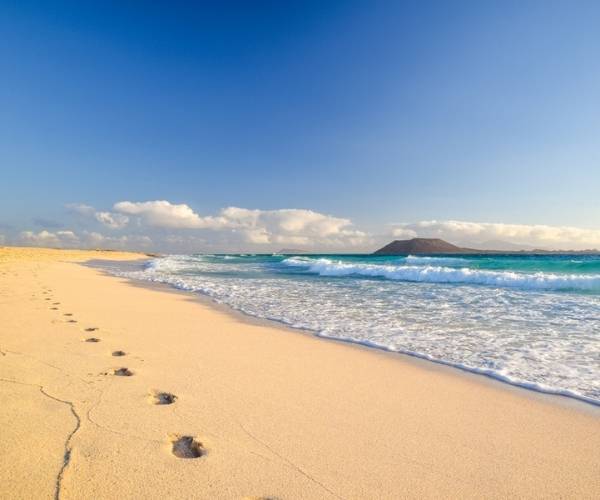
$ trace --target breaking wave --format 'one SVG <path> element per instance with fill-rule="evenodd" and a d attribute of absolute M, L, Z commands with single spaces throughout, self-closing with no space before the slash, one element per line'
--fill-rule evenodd
<path fill-rule="evenodd" d="M 514 288 L 525 290 L 573 290 L 591 292 L 600 292 L 600 276 L 584 274 L 565 274 L 538 272 L 534 273 L 525 273 L 510 271 L 499 271 L 476 269 L 465 267 L 460 268 L 437 265 L 402 265 L 359 263 L 346 262 L 324 258 L 314 259 L 303 257 L 291 257 L 283 261 L 284 265 L 307 268 L 307 272 L 329 277 L 338 276 L 358 276 L 382 278 L 401 281 L 431 283 L 455 283 Z M 428 261 L 426 257 L 418 257 L 420 263 L 435 262 L 435 260 Z M 416 263 L 417 258 L 413 258 L 411 263 Z"/>

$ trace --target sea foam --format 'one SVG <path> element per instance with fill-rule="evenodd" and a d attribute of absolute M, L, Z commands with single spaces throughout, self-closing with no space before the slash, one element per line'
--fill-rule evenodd
<path fill-rule="evenodd" d="M 282 261 L 288 266 L 306 267 L 308 271 L 323 276 L 350 276 L 377 277 L 402 281 L 432 283 L 455 283 L 515 288 L 529 290 L 567 290 L 600 291 L 600 276 L 596 275 L 576 274 L 556 274 L 540 272 L 534 273 L 523 273 L 511 271 L 498 271 L 475 269 L 464 267 L 459 268 L 434 265 L 384 265 L 365 263 L 351 263 L 324 258 L 314 259 L 299 257 L 292 257 Z M 412 258 L 409 262 L 416 263 L 418 259 Z M 420 258 L 421 263 L 431 262 Z"/>

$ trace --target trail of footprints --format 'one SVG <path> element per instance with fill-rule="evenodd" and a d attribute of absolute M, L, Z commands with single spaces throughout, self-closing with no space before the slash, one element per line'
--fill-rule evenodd
<path fill-rule="evenodd" d="M 167 437 L 171 447 L 171 452 L 176 458 L 189 459 L 199 458 L 207 454 L 207 452 L 203 445 L 194 436 L 175 434 L 171 434 Z M 178 398 L 172 393 L 153 390 L 148 393 L 148 402 L 153 405 L 170 405 L 175 403 Z M 129 377 L 134 375 L 133 371 L 126 367 L 114 368 L 102 374 L 120 377 Z M 78 323 L 73 317 L 73 313 L 68 312 L 63 314 L 67 323 Z M 122 357 L 128 354 L 122 350 L 115 350 L 110 354 L 114 357 Z M 97 337 L 87 337 L 84 341 L 88 343 L 98 343 L 102 340 Z M 99 327 L 87 327 L 82 330 L 88 333 L 99 331 Z M 57 301 L 52 303 L 51 310 L 57 311 L 61 303 Z M 44 288 L 41 294 L 50 295 L 52 290 L 48 288 Z M 51 301 L 53 297 L 45 297 L 44 301 Z"/>

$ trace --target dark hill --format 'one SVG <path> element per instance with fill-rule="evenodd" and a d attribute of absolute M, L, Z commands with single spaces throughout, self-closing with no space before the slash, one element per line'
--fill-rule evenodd
<path fill-rule="evenodd" d="M 396 240 L 374 252 L 374 254 L 379 255 L 438 254 L 500 254 L 523 255 L 544 255 L 548 254 L 567 255 L 596 255 L 600 254 L 600 250 L 596 249 L 582 250 L 546 250 L 542 249 L 524 250 L 489 250 L 466 248 L 457 246 L 440 239 L 434 238 L 415 238 L 408 240 Z"/>
<path fill-rule="evenodd" d="M 415 238 L 408 240 L 396 240 L 374 252 L 374 254 L 384 255 L 409 254 L 445 254 L 472 253 L 476 250 L 463 248 L 457 246 L 440 239 L 426 238 Z"/>

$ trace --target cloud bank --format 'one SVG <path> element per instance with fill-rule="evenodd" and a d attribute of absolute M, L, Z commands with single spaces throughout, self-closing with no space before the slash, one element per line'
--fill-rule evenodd
<path fill-rule="evenodd" d="M 364 232 L 353 229 L 351 220 L 332 216 L 305 209 L 290 209 L 266 210 L 229 207 L 222 209 L 217 215 L 201 216 L 186 204 L 173 204 L 165 200 L 139 202 L 123 201 L 114 204 L 113 209 L 118 214 L 129 216 L 137 216 L 142 224 L 157 228 L 170 229 L 206 229 L 214 231 L 225 231 L 231 235 L 235 235 L 244 242 L 257 245 L 268 245 L 275 244 L 284 245 L 323 246 L 350 245 L 354 246 L 367 243 L 369 238 Z"/>
<path fill-rule="evenodd" d="M 213 214 L 201 214 L 185 203 L 173 203 L 166 200 L 124 201 L 115 202 L 111 208 L 99 210 L 88 204 L 76 203 L 66 205 L 72 224 L 59 224 L 70 229 L 14 232 L 0 240 L 12 244 L 61 247 L 96 247 L 183 253 L 196 252 L 273 252 L 285 247 L 293 247 L 315 252 L 370 252 L 394 239 L 421 237 L 441 238 L 459 245 L 485 249 L 541 248 L 570 250 L 600 248 L 600 230 L 565 226 L 533 225 L 444 220 L 432 220 L 389 224 L 386 231 L 367 231 L 356 228 L 350 219 L 299 208 L 266 210 L 235 207 L 226 207 Z"/>
<path fill-rule="evenodd" d="M 109 248 L 122 249 L 145 250 L 152 246 L 152 239 L 144 235 L 124 235 L 116 236 L 104 235 L 97 232 L 83 231 L 78 234 L 70 230 L 52 232 L 45 230 L 37 232 L 27 231 L 20 232 L 14 243 L 25 246 L 53 247 L 62 248 Z"/>
<path fill-rule="evenodd" d="M 53 232 L 43 230 L 37 233 L 30 231 L 24 231 L 19 234 L 18 239 L 18 243 L 28 246 L 59 247 L 72 247 L 77 245 L 80 241 L 78 237 L 74 232 L 69 230 Z"/>
<path fill-rule="evenodd" d="M 500 223 L 484 223 L 452 220 L 446 221 L 431 220 L 412 223 L 402 223 L 393 225 L 392 235 L 397 238 L 428 237 L 442 238 L 453 242 L 470 243 L 475 245 L 482 242 L 500 240 L 515 244 L 538 246 L 559 249 L 580 249 L 596 247 L 600 247 L 600 230 L 562 226 L 510 224 Z"/>
<path fill-rule="evenodd" d="M 355 228 L 351 220 L 306 209 L 283 209 L 269 210 L 226 207 L 214 214 L 200 215 L 190 205 L 162 200 L 133 201 L 124 200 L 114 203 L 110 210 L 99 210 L 85 203 L 71 203 L 64 206 L 74 218 L 74 223 L 84 229 L 78 233 L 79 244 L 90 246 L 112 246 L 119 248 L 135 242 L 138 248 L 142 245 L 146 248 L 153 244 L 155 250 L 188 252 L 197 251 L 274 251 L 291 246 L 314 251 L 325 250 L 337 250 L 368 251 L 375 242 L 368 233 Z M 32 244 L 45 239 L 55 245 L 61 242 L 56 233 L 49 233 L 42 237 L 33 233 L 19 238 Z"/>

